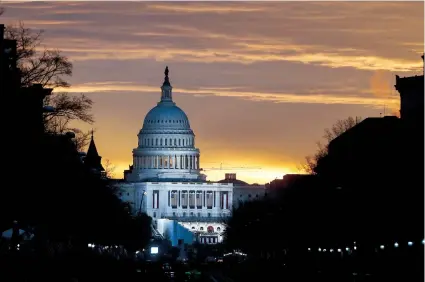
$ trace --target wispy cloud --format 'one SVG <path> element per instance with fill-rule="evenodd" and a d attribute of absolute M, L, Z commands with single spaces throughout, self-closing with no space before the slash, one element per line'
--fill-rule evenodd
<path fill-rule="evenodd" d="M 216 63 L 235 63 L 243 65 L 261 62 L 293 62 L 333 68 L 344 68 L 349 67 L 365 71 L 386 70 L 401 72 L 409 72 L 420 71 L 422 64 L 417 53 L 423 51 L 423 3 L 366 3 L 348 3 L 342 2 L 328 3 L 320 2 L 298 3 L 287 2 L 277 3 L 226 2 L 220 4 L 208 2 L 197 3 L 187 2 L 165 3 L 157 2 L 127 2 L 123 5 L 113 2 L 102 4 L 94 2 L 70 2 L 64 3 L 52 2 L 50 3 L 35 3 L 32 11 L 29 3 L 10 5 L 11 12 L 24 12 L 30 10 L 34 16 L 26 20 L 27 24 L 46 29 L 46 37 L 50 33 L 54 33 L 48 42 L 50 46 L 69 52 L 69 57 L 75 61 L 100 60 L 129 60 L 148 59 Z M 71 40 L 77 32 L 85 44 Z M 45 14 L 46 8 L 42 5 L 50 5 L 51 14 Z M 411 16 L 407 19 L 399 16 L 403 11 Z M 376 18 L 376 10 L 383 11 Z M 392 35 L 382 38 L 383 33 Z M 417 11 L 422 6 L 422 13 Z M 406 24 L 401 28 L 401 23 Z"/>
<path fill-rule="evenodd" d="M 277 103 L 334 104 L 344 104 L 368 106 L 381 108 L 384 104 L 397 106 L 397 99 L 390 97 L 364 97 L 348 94 L 345 96 L 338 96 L 321 93 L 313 93 L 309 95 L 305 95 L 293 93 L 263 93 L 244 91 L 239 91 L 236 89 L 216 88 L 202 88 L 198 89 L 175 89 L 174 93 L 186 95 L 206 96 L 210 95 L 214 96 L 239 98 L 254 101 L 265 101 Z M 68 89 L 58 89 L 55 91 L 66 91 L 72 93 L 96 93 L 119 92 L 157 93 L 159 91 L 158 87 L 142 85 L 137 85 L 130 82 L 113 82 L 97 82 L 74 85 Z"/>
<path fill-rule="evenodd" d="M 182 4 L 184 5 L 170 5 L 170 3 L 164 4 L 149 4 L 148 8 L 156 10 L 173 12 L 182 13 L 212 13 L 225 14 L 229 13 L 252 12 L 261 12 L 266 10 L 268 8 L 263 6 L 252 7 L 221 5 L 214 4 L 206 2 L 202 4 L 196 3 L 192 3 L 188 5 Z"/>

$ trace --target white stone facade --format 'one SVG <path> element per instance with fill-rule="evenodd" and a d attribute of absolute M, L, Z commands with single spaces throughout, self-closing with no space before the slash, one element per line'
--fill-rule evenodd
<path fill-rule="evenodd" d="M 186 115 L 172 100 L 172 87 L 169 81 L 167 68 L 164 82 L 161 88 L 161 100 L 145 117 L 143 126 L 138 135 L 138 147 L 133 150 L 133 164 L 129 171 L 125 172 L 125 182 L 119 184 L 120 188 L 120 196 L 122 200 L 130 203 L 134 212 L 144 212 L 153 218 L 154 224 L 160 219 L 169 219 L 177 221 L 180 225 L 195 233 L 197 239 L 201 242 L 209 244 L 222 242 L 222 234 L 225 228 L 224 222 L 231 214 L 233 203 L 233 183 L 212 183 L 206 181 L 206 176 L 201 173 L 200 158 L 200 150 L 195 147 L 195 135 L 190 127 L 189 121 Z M 176 238 L 172 238 L 174 242 Z"/>
<path fill-rule="evenodd" d="M 261 185 L 255 184 L 251 185 L 248 184 L 244 185 L 234 185 L 233 192 L 233 206 L 235 209 L 238 208 L 241 203 L 262 199 L 265 195 L 266 193 L 265 185 Z"/>

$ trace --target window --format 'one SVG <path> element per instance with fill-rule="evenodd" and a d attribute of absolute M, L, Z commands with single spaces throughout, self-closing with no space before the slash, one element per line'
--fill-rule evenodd
<path fill-rule="evenodd" d="M 190 212 L 190 216 L 193 217 L 194 215 L 194 213 L 192 212 Z"/>
<path fill-rule="evenodd" d="M 208 217 L 211 217 L 211 213 L 208 213 Z"/>
<path fill-rule="evenodd" d="M 156 212 L 154 212 L 153 215 L 154 218 L 156 218 Z"/>
<path fill-rule="evenodd" d="M 183 217 L 186 217 L 186 212 L 183 212 Z"/>
<path fill-rule="evenodd" d="M 191 229 L 194 230 L 195 230 L 195 227 L 193 225 Z"/>
<path fill-rule="evenodd" d="M 200 231 L 203 231 L 205 229 L 202 227 L 200 227 Z"/>
<path fill-rule="evenodd" d="M 173 208 L 177 208 L 178 204 L 178 195 L 177 191 L 171 191 L 171 207 Z"/>
<path fill-rule="evenodd" d="M 167 139 L 165 139 L 165 146 L 167 146 Z"/>
<path fill-rule="evenodd" d="M 213 205 L 213 195 L 212 191 L 207 191 L 207 200 L 206 198 L 207 204 L 206 202 L 207 209 L 212 209 Z"/>
<path fill-rule="evenodd" d="M 197 191 L 196 194 L 196 203 L 197 209 L 202 209 L 202 191 Z"/>
<path fill-rule="evenodd" d="M 217 232 L 221 231 L 221 229 L 222 228 L 218 227 L 216 228 Z"/>
<path fill-rule="evenodd" d="M 182 191 L 181 194 L 181 202 L 182 208 L 187 208 L 188 204 L 188 195 L 187 191 Z"/>
<path fill-rule="evenodd" d="M 189 208 L 193 209 L 194 207 L 195 209 L 195 191 L 190 191 L 189 194 Z"/>

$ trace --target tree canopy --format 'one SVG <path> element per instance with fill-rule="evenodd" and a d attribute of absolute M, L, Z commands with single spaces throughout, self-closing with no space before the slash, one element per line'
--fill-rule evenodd
<path fill-rule="evenodd" d="M 6 27 L 5 32 L 5 38 L 17 41 L 17 63 L 21 73 L 21 86 L 26 87 L 35 84 L 40 84 L 47 88 L 60 89 L 67 88 L 71 86 L 67 79 L 72 76 L 73 66 L 70 60 L 59 50 L 46 49 L 43 45 L 43 31 L 36 31 L 26 27 L 22 21 L 17 25 L 11 25 Z M 52 106 L 56 109 L 54 112 L 46 113 L 44 116 L 46 131 L 54 133 L 65 133 L 72 130 L 76 135 L 76 142 L 80 150 L 88 144 L 90 136 L 88 132 L 84 132 L 70 125 L 74 121 L 79 121 L 91 124 L 95 121 L 91 111 L 93 102 L 90 98 L 83 94 L 77 95 L 72 95 L 68 93 L 54 90 L 53 94 L 45 98 L 44 104 Z"/>

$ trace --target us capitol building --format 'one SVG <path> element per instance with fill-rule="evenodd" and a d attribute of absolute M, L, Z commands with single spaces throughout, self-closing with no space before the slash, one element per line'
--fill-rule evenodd
<path fill-rule="evenodd" d="M 152 217 L 155 229 L 175 245 L 178 241 L 190 244 L 194 241 L 202 243 L 213 244 L 221 242 L 225 228 L 224 220 L 231 215 L 234 192 L 234 185 L 230 180 L 223 183 L 206 181 L 206 175 L 201 173 L 200 158 L 200 150 L 195 147 L 195 135 L 191 128 L 187 115 L 173 101 L 172 87 L 169 78 L 168 66 L 165 70 L 165 77 L 161 90 L 161 98 L 157 105 L 147 113 L 142 128 L 138 134 L 138 147 L 133 150 L 133 164 L 124 173 L 124 181 L 120 183 L 121 199 L 130 203 L 135 213 L 144 212 Z"/>

